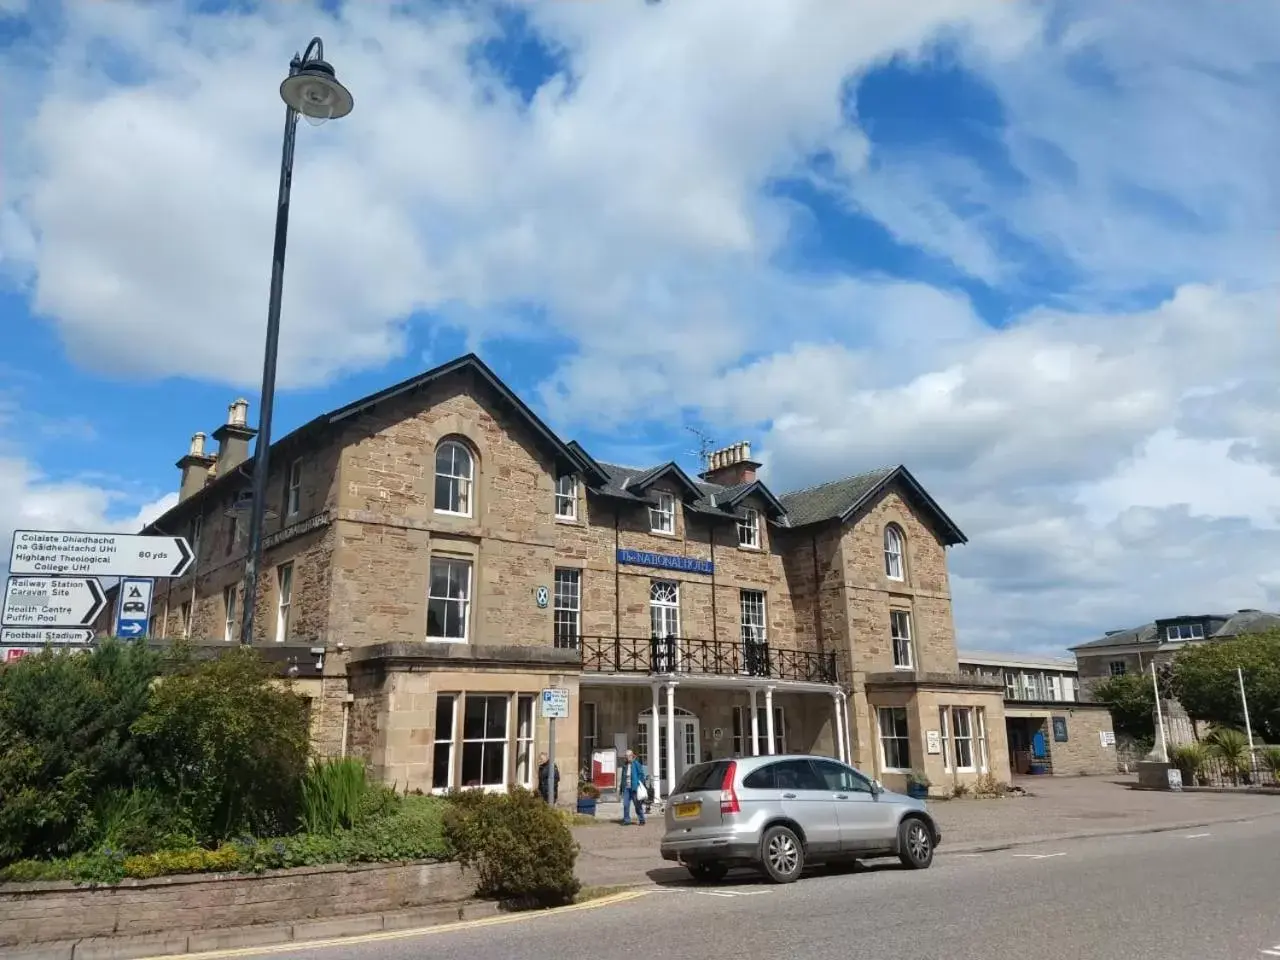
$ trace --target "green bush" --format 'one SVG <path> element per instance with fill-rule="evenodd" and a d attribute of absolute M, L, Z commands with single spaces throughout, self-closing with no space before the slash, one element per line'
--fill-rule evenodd
<path fill-rule="evenodd" d="M 572 902 L 581 887 L 573 872 L 578 848 L 562 816 L 535 793 L 514 786 L 507 794 L 491 794 L 477 790 L 451 793 L 444 819 L 444 836 L 459 863 L 477 871 L 477 895 L 524 905 L 551 906 Z"/>
<path fill-rule="evenodd" d="M 1202 743 L 1189 743 L 1176 746 L 1169 751 L 1171 763 L 1181 772 L 1184 782 L 1188 785 L 1194 785 L 1204 774 L 1209 755 L 1207 748 Z"/>
<path fill-rule="evenodd" d="M 160 661 L 143 646 L 107 641 L 91 653 L 70 656 L 46 649 L 0 668 L 0 849 L 0 865 L 22 858 L 63 856 L 89 848 L 102 832 L 98 799 L 111 791 L 128 789 L 143 773 L 143 757 L 131 728 L 145 710 Z"/>
<path fill-rule="evenodd" d="M 175 650 L 163 680 L 154 687 L 146 711 L 131 727 L 143 751 L 150 785 L 187 812 L 197 839 L 207 845 L 245 834 L 267 836 L 286 834 L 296 827 L 301 780 L 307 764 L 308 734 L 305 700 L 277 683 L 271 668 L 250 648 L 239 647 L 209 659 L 195 660 L 189 650 Z"/>
<path fill-rule="evenodd" d="M 124 878 L 144 878 L 183 873 L 216 872 L 260 872 L 264 870 L 335 863 L 384 862 L 449 859 L 451 850 L 444 838 L 443 817 L 448 802 L 434 797 L 398 797 L 391 812 L 362 819 L 357 827 L 324 835 L 301 834 L 268 839 L 241 838 L 213 849 L 196 848 L 164 850 L 129 857 L 123 850 L 103 847 L 95 852 L 54 860 L 23 860 L 0 869 L 0 882 L 25 882 L 41 880 L 66 880 L 84 883 L 112 883 Z M 386 796 L 386 788 L 373 788 L 368 794 Z"/>
<path fill-rule="evenodd" d="M 1280 746 L 1267 746 L 1260 749 L 1260 756 L 1262 765 L 1272 774 L 1273 778 L 1280 779 Z"/>
<path fill-rule="evenodd" d="M 354 758 L 334 758 L 316 761 L 309 767 L 301 782 L 301 803 L 300 822 L 304 832 L 312 834 L 331 834 L 340 829 L 351 829 L 360 818 L 364 796 L 368 786 L 363 762 Z"/>
<path fill-rule="evenodd" d="M 1205 738 L 1208 754 L 1221 762 L 1225 770 L 1234 782 L 1238 782 L 1242 775 L 1247 774 L 1250 761 L 1247 736 L 1242 732 L 1231 727 L 1214 727 Z"/>

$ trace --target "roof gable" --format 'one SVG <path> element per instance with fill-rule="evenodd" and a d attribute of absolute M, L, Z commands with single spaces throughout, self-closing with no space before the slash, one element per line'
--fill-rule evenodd
<path fill-rule="evenodd" d="M 685 491 L 686 497 L 695 500 L 701 498 L 702 493 L 698 486 L 676 462 L 669 462 L 652 468 L 631 478 L 627 488 L 637 495 L 642 495 L 658 481 L 666 479 L 671 480 Z"/>
<path fill-rule="evenodd" d="M 967 543 L 966 536 L 903 465 L 886 467 L 782 495 L 778 498 L 787 511 L 791 526 L 795 527 L 835 520 L 846 522 L 860 509 L 875 499 L 893 483 L 900 483 L 908 498 L 935 522 L 944 544 L 948 546 Z"/>
<path fill-rule="evenodd" d="M 721 492 L 713 495 L 715 505 L 731 510 L 735 509 L 749 497 L 754 495 L 763 500 L 767 508 L 767 512 L 773 517 L 786 515 L 786 509 L 780 501 L 767 487 L 763 482 L 759 480 L 724 488 Z"/>

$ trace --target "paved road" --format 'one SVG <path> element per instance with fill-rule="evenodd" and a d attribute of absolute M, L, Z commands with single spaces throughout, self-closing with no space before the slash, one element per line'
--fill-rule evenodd
<path fill-rule="evenodd" d="M 1280 816 L 1247 823 L 1221 824 L 1189 831 L 1061 842 L 994 853 L 939 856 L 931 870 L 915 874 L 888 864 L 817 876 L 783 887 L 763 885 L 750 876 L 715 887 L 664 887 L 622 904 L 560 915 L 548 914 L 494 926 L 430 933 L 409 938 L 296 950 L 272 956 L 316 960 L 493 960 L 556 960 L 585 955 L 597 960 L 634 960 L 638 958 L 756 960 L 789 955 L 814 960 L 923 960 L 930 957 L 951 960 L 1182 960 L 1267 960 L 1280 955 Z"/>

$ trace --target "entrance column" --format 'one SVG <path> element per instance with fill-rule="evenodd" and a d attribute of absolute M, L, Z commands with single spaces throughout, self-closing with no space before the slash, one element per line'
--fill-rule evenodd
<path fill-rule="evenodd" d="M 837 752 L 837 759 L 843 762 L 847 762 L 844 746 L 844 727 L 842 715 L 842 700 L 839 691 L 832 693 L 833 705 L 833 735 L 834 745 Z"/>
<path fill-rule="evenodd" d="M 765 690 L 766 728 L 768 741 L 767 748 L 768 755 L 772 756 L 776 754 L 775 726 L 773 706 L 773 686 L 767 686 Z"/>
<path fill-rule="evenodd" d="M 663 798 L 661 774 L 662 766 L 660 751 L 660 740 L 659 736 L 660 718 L 659 684 L 651 685 L 652 698 L 651 721 L 648 733 L 649 755 L 646 759 L 652 771 L 653 787 L 654 794 L 653 799 L 656 803 Z"/>
<path fill-rule="evenodd" d="M 840 707 L 840 714 L 842 722 L 842 748 L 844 752 L 846 763 L 853 765 L 852 746 L 848 712 L 848 697 L 842 690 L 839 695 Z"/>
<path fill-rule="evenodd" d="M 757 690 L 754 686 L 749 689 L 750 701 L 750 722 L 751 756 L 760 756 L 759 732 L 759 724 L 757 704 Z"/>
<path fill-rule="evenodd" d="M 666 684 L 667 694 L 666 710 L 667 722 L 667 775 L 669 779 L 667 794 L 669 796 L 673 794 L 677 785 L 675 780 L 676 764 L 675 710 L 674 699 L 674 691 L 678 683 L 671 681 Z"/>

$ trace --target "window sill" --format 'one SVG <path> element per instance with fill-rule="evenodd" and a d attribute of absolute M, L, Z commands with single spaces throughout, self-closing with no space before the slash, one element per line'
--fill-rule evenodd
<path fill-rule="evenodd" d="M 553 520 L 558 524 L 564 525 L 581 526 L 583 525 L 583 521 L 576 517 L 572 517 L 556 515 Z"/>
<path fill-rule="evenodd" d="M 460 638 L 451 638 L 427 636 L 424 642 L 432 643 L 465 644 L 468 642 L 468 638 L 464 637 Z"/>
<path fill-rule="evenodd" d="M 472 512 L 463 513 L 446 510 L 434 509 L 433 511 L 434 515 L 438 516 L 469 520 L 474 519 Z"/>
<path fill-rule="evenodd" d="M 676 533 L 672 531 L 667 531 L 651 529 L 648 531 L 652 535 L 675 540 L 677 537 Z"/>
<path fill-rule="evenodd" d="M 910 769 L 900 768 L 890 768 L 886 767 L 881 769 L 881 774 L 908 775 L 912 772 Z"/>
<path fill-rule="evenodd" d="M 895 664 L 893 669 L 900 671 L 914 671 L 915 667 L 912 665 L 901 665 Z"/>
<path fill-rule="evenodd" d="M 762 552 L 763 548 L 759 545 L 753 545 L 738 543 L 738 549 L 751 552 Z"/>

